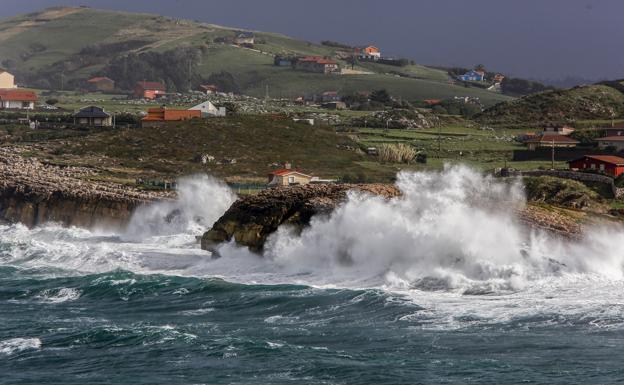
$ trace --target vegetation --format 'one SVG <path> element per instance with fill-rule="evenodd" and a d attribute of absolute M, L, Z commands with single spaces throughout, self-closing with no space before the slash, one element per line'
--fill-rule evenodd
<path fill-rule="evenodd" d="M 384 144 L 380 145 L 378 149 L 379 155 L 379 159 L 381 162 L 400 163 L 410 163 L 416 158 L 417 152 L 412 146 L 402 143 L 398 143 L 396 144 Z"/>
<path fill-rule="evenodd" d="M 582 183 L 577 181 L 566 179 L 544 176 L 538 177 L 530 177 L 524 178 L 527 198 L 532 201 L 555 205 L 558 206 L 579 209 L 594 207 L 603 202 L 603 200 L 599 194 Z"/>

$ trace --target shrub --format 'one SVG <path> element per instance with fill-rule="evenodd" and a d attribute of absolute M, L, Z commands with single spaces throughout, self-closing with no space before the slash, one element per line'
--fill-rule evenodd
<path fill-rule="evenodd" d="M 378 149 L 379 157 L 380 161 L 384 162 L 393 163 L 409 163 L 413 161 L 417 156 L 417 152 L 412 146 L 401 143 L 396 144 L 382 144 Z"/>

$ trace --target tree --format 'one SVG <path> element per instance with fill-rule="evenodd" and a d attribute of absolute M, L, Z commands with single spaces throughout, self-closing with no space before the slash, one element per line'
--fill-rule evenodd
<path fill-rule="evenodd" d="M 223 92 L 231 92 L 237 94 L 241 94 L 241 89 L 239 84 L 236 80 L 234 76 L 230 73 L 226 71 L 222 71 L 220 72 L 211 74 L 205 82 L 209 84 L 214 84 Z"/>
<path fill-rule="evenodd" d="M 381 89 L 379 90 L 375 90 L 371 93 L 370 100 L 376 102 L 384 104 L 389 104 L 392 100 L 392 99 L 389 93 L 385 89 Z"/>

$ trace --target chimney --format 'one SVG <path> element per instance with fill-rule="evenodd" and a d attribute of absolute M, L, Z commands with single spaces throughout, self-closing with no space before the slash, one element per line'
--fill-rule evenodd
<path fill-rule="evenodd" d="M 288 162 L 284 164 L 284 168 L 288 170 L 290 170 L 292 167 L 291 163 Z"/>

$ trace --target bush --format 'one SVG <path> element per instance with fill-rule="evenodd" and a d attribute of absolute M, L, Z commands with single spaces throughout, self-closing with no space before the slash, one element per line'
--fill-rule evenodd
<path fill-rule="evenodd" d="M 378 149 L 379 157 L 380 161 L 384 162 L 393 163 L 410 163 L 417 157 L 417 152 L 412 146 L 401 143 L 397 144 L 382 144 Z"/>
<path fill-rule="evenodd" d="M 54 98 L 50 98 L 45 101 L 46 104 L 51 105 L 56 105 L 58 103 L 58 99 Z"/>

